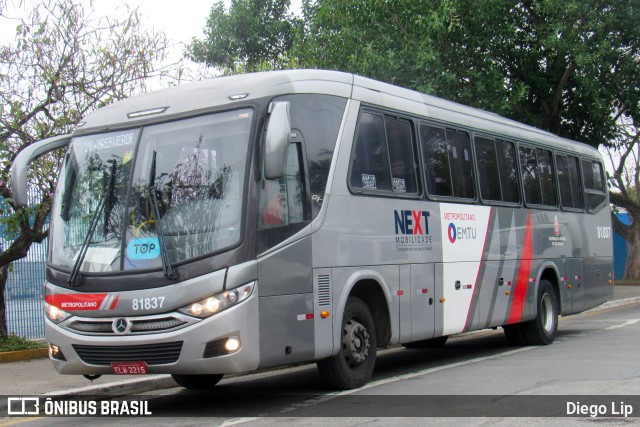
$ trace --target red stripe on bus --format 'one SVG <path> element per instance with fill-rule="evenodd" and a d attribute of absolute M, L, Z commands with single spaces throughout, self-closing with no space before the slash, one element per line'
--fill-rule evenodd
<path fill-rule="evenodd" d="M 108 294 L 51 294 L 45 296 L 45 301 L 51 305 L 67 311 L 86 310 L 90 311 L 99 310 L 102 303 Z"/>
<path fill-rule="evenodd" d="M 112 303 L 110 307 L 110 310 L 114 310 L 115 309 L 119 299 L 119 295 L 117 295 Z"/>
<path fill-rule="evenodd" d="M 513 294 L 513 299 L 510 313 L 507 324 L 517 323 L 521 321 L 527 291 L 532 261 L 532 236 L 530 211 L 528 214 L 527 225 L 522 253 L 517 279 Z"/>

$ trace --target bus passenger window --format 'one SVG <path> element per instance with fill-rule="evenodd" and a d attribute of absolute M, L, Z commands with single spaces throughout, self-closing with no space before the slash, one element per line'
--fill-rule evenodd
<path fill-rule="evenodd" d="M 350 184 L 352 188 L 364 190 L 411 194 L 418 194 L 416 167 L 414 155 L 411 125 L 409 121 L 366 112 L 360 115 L 350 178 Z"/>
<path fill-rule="evenodd" d="M 537 165 L 536 150 L 533 148 L 522 146 L 520 148 L 520 159 L 522 171 L 525 200 L 528 204 L 542 204 L 542 198 L 539 180 L 539 173 Z"/>
<path fill-rule="evenodd" d="M 518 182 L 518 177 L 516 165 L 516 157 L 514 144 L 506 141 L 496 141 L 496 145 L 498 154 L 498 161 L 501 180 L 503 202 L 520 203 L 520 196 Z"/>
<path fill-rule="evenodd" d="M 587 205 L 588 211 L 595 211 L 606 201 L 606 193 L 603 169 L 601 163 L 595 161 L 583 160 L 582 165 Z"/>
<path fill-rule="evenodd" d="M 481 193 L 483 200 L 516 203 L 520 201 L 515 160 L 515 149 L 513 143 L 480 137 L 474 139 L 476 152 Z"/>
<path fill-rule="evenodd" d="M 356 147 L 351 176 L 351 186 L 354 188 L 360 188 L 364 190 L 391 190 L 391 180 L 383 116 L 366 112 L 361 115 L 356 143 Z"/>
<path fill-rule="evenodd" d="M 520 158 L 522 170 L 525 200 L 528 204 L 543 205 L 553 207 L 557 206 L 554 178 L 554 172 L 551 152 L 546 150 L 537 149 L 525 146 L 520 146 Z"/>
<path fill-rule="evenodd" d="M 496 149 L 494 140 L 479 137 L 475 137 L 475 146 L 477 158 L 477 162 L 480 167 L 478 169 L 481 195 L 483 200 L 502 201 L 500 178 L 500 174 L 498 165 Z"/>
<path fill-rule="evenodd" d="M 551 152 L 549 151 L 537 149 L 537 156 L 540 175 L 540 180 L 542 195 L 542 204 L 549 206 L 557 206 L 553 165 Z"/>
<path fill-rule="evenodd" d="M 580 183 L 578 172 L 578 159 L 572 156 L 558 155 L 556 157 L 557 164 L 558 178 L 560 190 L 561 202 L 563 208 L 578 209 L 582 209 L 583 207 Z"/>
<path fill-rule="evenodd" d="M 431 195 L 473 199 L 475 195 L 473 185 L 473 178 L 469 138 L 466 133 L 457 131 L 443 129 L 425 125 L 420 125 L 420 134 L 423 153 L 423 159 L 426 177 L 428 193 Z"/>
<path fill-rule="evenodd" d="M 406 193 L 415 194 L 419 191 L 417 189 L 416 166 L 414 159 L 412 139 L 411 126 L 408 121 L 393 118 L 385 117 L 385 122 L 387 141 L 391 166 L 391 174 L 393 191 L 399 193 Z"/>

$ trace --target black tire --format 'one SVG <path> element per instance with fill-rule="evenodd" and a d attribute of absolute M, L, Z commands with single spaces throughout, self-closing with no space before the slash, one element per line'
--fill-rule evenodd
<path fill-rule="evenodd" d="M 552 284 L 547 280 L 541 280 L 539 288 L 537 302 L 537 317 L 533 320 L 523 324 L 523 333 L 529 345 L 548 345 L 554 342 L 558 325 L 558 315 L 559 309 L 558 298 Z"/>
<path fill-rule="evenodd" d="M 319 361 L 317 365 L 320 375 L 327 384 L 335 388 L 344 390 L 358 388 L 367 383 L 371 376 L 375 365 L 377 341 L 374 321 L 367 305 L 357 297 L 348 297 L 342 321 L 342 334 L 341 347 L 338 354 L 330 358 Z"/>
<path fill-rule="evenodd" d="M 181 374 L 172 374 L 171 376 L 176 383 L 181 386 L 188 389 L 204 390 L 213 388 L 222 378 L 224 374 L 205 374 L 201 375 Z"/>
<path fill-rule="evenodd" d="M 440 337 L 401 344 L 406 348 L 409 349 L 429 349 L 440 348 L 444 346 L 448 340 L 448 336 L 442 336 Z"/>

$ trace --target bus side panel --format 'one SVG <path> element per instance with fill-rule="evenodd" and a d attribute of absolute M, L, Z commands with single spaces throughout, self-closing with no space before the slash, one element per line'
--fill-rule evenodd
<path fill-rule="evenodd" d="M 327 268 L 320 268 L 313 271 L 314 283 L 314 325 L 315 347 L 315 359 L 321 359 L 332 355 L 334 348 L 332 317 L 334 316 L 332 292 L 333 285 L 331 269 Z M 322 312 L 328 312 L 329 318 L 322 318 Z"/>
<path fill-rule="evenodd" d="M 613 258 L 599 257 L 585 258 L 584 279 L 584 301 L 583 310 L 594 307 L 612 298 L 613 286 L 608 283 L 612 276 L 613 268 Z"/>
<path fill-rule="evenodd" d="M 262 297 L 269 296 L 308 293 L 312 293 L 312 270 L 310 261 L 312 258 L 312 252 L 311 237 L 307 236 L 285 247 L 258 260 L 259 295 Z"/>
<path fill-rule="evenodd" d="M 259 298 L 260 351 L 260 368 L 306 361 L 314 360 L 314 322 L 313 293 L 291 295 L 284 295 Z"/>
<path fill-rule="evenodd" d="M 570 275 L 567 282 L 566 289 L 567 296 L 565 300 L 567 306 L 566 307 L 563 314 L 570 314 L 582 311 L 584 304 L 584 289 L 583 285 L 584 271 L 584 263 L 582 258 L 574 258 L 570 260 L 571 262 Z"/>
<path fill-rule="evenodd" d="M 311 264 L 311 236 L 307 236 L 278 250 L 268 254 L 258 260 L 258 284 L 260 328 L 260 368 L 314 359 L 314 309 L 313 278 Z"/>
<path fill-rule="evenodd" d="M 411 330 L 410 341 L 415 341 L 433 338 L 435 330 L 435 317 L 436 297 L 434 283 L 434 264 L 411 264 L 411 285 L 410 296 Z M 406 341 L 404 336 L 401 338 Z"/>

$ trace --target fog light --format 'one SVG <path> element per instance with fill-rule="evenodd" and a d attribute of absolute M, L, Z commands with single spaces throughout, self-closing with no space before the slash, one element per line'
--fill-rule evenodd
<path fill-rule="evenodd" d="M 238 337 L 231 337 L 226 341 L 225 345 L 225 349 L 229 352 L 235 352 L 239 350 L 241 346 L 241 343 Z"/>
<path fill-rule="evenodd" d="M 59 360 L 66 361 L 66 359 L 63 354 L 61 350 L 57 345 L 50 343 L 49 344 L 49 356 L 54 359 Z"/>

